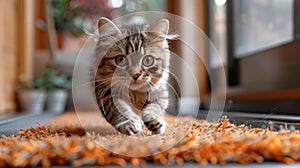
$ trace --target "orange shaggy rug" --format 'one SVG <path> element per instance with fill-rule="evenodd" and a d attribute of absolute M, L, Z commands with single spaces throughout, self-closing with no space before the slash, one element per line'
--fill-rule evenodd
<path fill-rule="evenodd" d="M 183 117 L 165 116 L 168 123 L 167 131 L 165 135 L 152 135 L 145 127 L 143 132 L 138 135 L 132 136 L 127 136 L 117 133 L 97 112 L 84 112 L 76 114 L 75 112 L 68 112 L 50 121 L 45 125 L 39 125 L 35 128 L 31 128 L 26 130 L 21 129 L 18 136 L 0 137 L 0 167 L 8 166 L 17 167 L 37 166 L 48 167 L 52 165 L 88 166 L 95 165 L 144 165 L 151 163 L 164 165 L 181 164 L 188 162 L 192 162 L 204 165 L 208 163 L 215 164 L 225 164 L 229 162 L 245 163 L 256 162 L 263 162 L 266 160 L 271 160 L 291 164 L 300 160 L 300 132 L 297 130 L 286 130 L 282 128 L 280 131 L 273 131 L 271 126 L 267 129 L 253 128 L 249 128 L 243 125 L 236 126 L 230 123 L 225 116 L 218 123 L 211 123 L 189 117 Z"/>

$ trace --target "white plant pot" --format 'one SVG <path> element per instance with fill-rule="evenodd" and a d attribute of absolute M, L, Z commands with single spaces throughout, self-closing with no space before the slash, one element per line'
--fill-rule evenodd
<path fill-rule="evenodd" d="M 21 107 L 22 111 L 26 111 L 26 112 L 38 114 L 43 112 L 44 111 L 44 107 L 46 98 L 46 93 L 45 91 L 37 90 L 24 90 L 19 92 L 18 93 L 18 97 Z"/>
<path fill-rule="evenodd" d="M 56 91 L 49 93 L 48 94 L 46 105 L 46 111 L 60 114 L 58 113 L 63 113 L 66 107 L 66 105 L 68 97 L 68 92 L 64 90 L 56 90 Z"/>

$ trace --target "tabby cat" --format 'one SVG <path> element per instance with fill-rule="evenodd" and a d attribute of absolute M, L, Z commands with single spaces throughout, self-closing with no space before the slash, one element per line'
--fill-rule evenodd
<path fill-rule="evenodd" d="M 126 25 L 118 26 L 110 20 L 106 18 L 101 18 L 98 22 L 98 32 L 96 52 L 96 57 L 99 60 L 96 66 L 95 87 L 95 95 L 99 108 L 106 120 L 120 132 L 129 135 L 133 135 L 141 132 L 143 124 L 154 134 L 165 134 L 166 122 L 164 119 L 164 114 L 168 104 L 168 97 L 167 82 L 169 74 L 169 69 L 170 53 L 167 40 L 171 39 L 171 35 L 168 35 L 169 27 L 169 21 L 165 19 L 160 20 L 156 23 L 151 25 L 144 24 Z"/>

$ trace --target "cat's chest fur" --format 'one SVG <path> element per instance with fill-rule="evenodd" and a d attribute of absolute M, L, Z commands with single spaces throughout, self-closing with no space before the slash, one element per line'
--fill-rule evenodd
<path fill-rule="evenodd" d="M 142 112 L 142 110 L 143 108 L 149 100 L 148 100 L 150 96 L 150 93 L 146 92 L 139 92 L 130 90 L 129 93 L 130 104 L 131 102 L 132 104 L 132 105 L 134 112 L 138 114 L 139 116 Z"/>

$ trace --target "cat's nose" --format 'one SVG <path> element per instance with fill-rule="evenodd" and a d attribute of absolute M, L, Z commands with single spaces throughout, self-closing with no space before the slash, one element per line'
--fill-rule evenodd
<path fill-rule="evenodd" d="M 135 73 L 137 74 L 132 75 L 132 77 L 135 81 L 142 75 L 140 73 Z"/>

